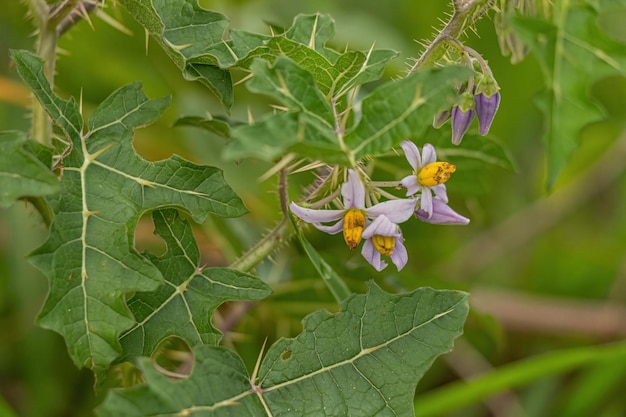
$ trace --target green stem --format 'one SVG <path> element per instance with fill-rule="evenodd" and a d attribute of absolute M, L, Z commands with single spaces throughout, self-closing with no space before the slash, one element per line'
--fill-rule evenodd
<path fill-rule="evenodd" d="M 248 272 L 250 271 L 270 254 L 283 242 L 289 239 L 289 236 L 285 236 L 288 226 L 287 218 L 283 218 L 275 227 L 244 254 L 230 265 L 231 268 L 244 272 Z"/>
<path fill-rule="evenodd" d="M 477 21 L 484 14 L 491 8 L 495 0 L 453 0 L 454 12 L 451 18 L 448 22 L 422 54 L 409 69 L 408 74 L 411 74 L 421 68 L 431 66 L 441 58 L 445 54 L 450 39 L 457 39 L 466 29 Z"/>
<path fill-rule="evenodd" d="M 50 13 L 50 9 L 44 0 L 31 0 L 30 4 L 31 10 L 35 16 L 38 25 L 37 54 L 44 59 L 44 73 L 53 88 L 56 51 L 58 36 L 55 27 L 50 25 L 49 17 Z M 52 146 L 52 122 L 43 107 L 33 95 L 33 107 L 32 136 L 38 142 L 47 146 Z"/>

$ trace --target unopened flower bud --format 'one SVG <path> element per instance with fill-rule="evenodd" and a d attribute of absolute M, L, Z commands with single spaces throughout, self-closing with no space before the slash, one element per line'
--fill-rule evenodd
<path fill-rule="evenodd" d="M 487 135 L 499 106 L 500 100 L 500 93 L 499 91 L 489 97 L 482 93 L 478 94 L 474 96 L 476 113 L 479 124 L 479 131 L 482 136 Z"/>
<path fill-rule="evenodd" d="M 437 129 L 444 125 L 451 116 L 451 109 L 450 109 L 437 113 L 434 117 L 433 123 L 433 127 Z"/>
<path fill-rule="evenodd" d="M 460 144 L 465 133 L 469 128 L 474 117 L 474 110 L 470 109 L 466 111 L 461 110 L 461 107 L 455 106 L 452 110 L 451 118 L 452 130 L 452 143 L 456 145 Z"/>

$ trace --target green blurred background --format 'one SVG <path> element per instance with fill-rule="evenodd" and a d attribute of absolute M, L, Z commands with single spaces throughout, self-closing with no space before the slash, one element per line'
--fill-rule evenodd
<path fill-rule="evenodd" d="M 451 206 L 472 220 L 468 227 L 435 226 L 413 221 L 403 227 L 411 261 L 399 274 L 391 267 L 378 275 L 358 254 L 347 251 L 341 239 L 310 230 L 306 236 L 355 291 L 363 292 L 366 280 L 373 279 L 391 291 L 405 291 L 421 286 L 467 290 L 472 294 L 472 309 L 463 338 L 454 352 L 438 360 L 418 388 L 418 396 L 452 381 L 473 376 L 508 363 L 558 349 L 618 341 L 626 336 L 626 178 L 599 170 L 602 189 L 577 188 L 581 177 L 616 141 L 626 126 L 626 78 L 611 78 L 593 85 L 592 97 L 607 108 L 607 120 L 586 127 L 581 136 L 581 147 L 554 190 L 545 190 L 545 156 L 541 136 L 544 122 L 532 99 L 543 87 L 539 68 L 532 56 L 514 66 L 500 53 L 491 18 L 481 19 L 465 41 L 487 59 L 501 88 L 502 102 L 490 134 L 506 147 L 515 164 L 516 171 L 448 156 L 458 167 L 448 186 Z M 261 183 L 255 180 L 272 166 L 253 160 L 225 164 L 219 157 L 224 141 L 194 128 L 172 128 L 176 118 L 186 115 L 225 114 L 224 110 L 202 85 L 183 81 L 179 71 L 153 41 L 146 50 L 144 31 L 121 8 L 109 3 L 106 11 L 134 33 L 130 37 L 92 16 L 93 28 L 83 20 L 61 38 L 55 85 L 59 95 L 81 97 L 86 117 L 113 90 L 139 79 L 149 97 L 173 96 L 173 104 L 159 123 L 136 132 L 135 149 L 148 160 L 159 160 L 176 153 L 196 162 L 219 166 L 251 211 L 243 219 L 212 219 L 195 230 L 206 264 L 227 265 L 280 219 L 275 178 Z M 93 392 L 90 372 L 73 367 L 60 336 L 33 325 L 47 290 L 47 280 L 25 260 L 26 255 L 45 240 L 46 231 L 37 212 L 22 202 L 0 213 L 0 414 L 38 417 L 57 416 L 88 416 L 99 399 Z M 398 50 L 401 54 L 388 69 L 386 77 L 397 77 L 406 67 L 407 58 L 418 56 L 422 48 L 415 40 L 428 40 L 450 9 L 447 1 L 370 0 L 310 1 L 237 1 L 200 1 L 201 6 L 226 14 L 235 28 L 266 33 L 268 23 L 288 26 L 297 13 L 327 12 L 336 19 L 336 48 L 368 49 L 371 45 Z M 626 360 L 621 359 L 541 379 L 458 412 L 454 416 L 625 416 Z M 295 243 L 274 253 L 256 272 L 277 290 L 268 300 L 252 308 L 236 329 L 225 337 L 225 343 L 238 351 L 251 369 L 265 337 L 270 341 L 299 334 L 301 318 L 319 307 L 337 311 L 337 306 L 311 266 Z M 0 20 L 0 129 L 29 130 L 29 97 L 8 59 L 9 48 L 33 49 L 33 25 L 25 16 L 27 7 L 18 1 L 4 2 Z M 258 117 L 267 109 L 264 99 L 252 96 L 241 86 L 236 89 L 232 117 L 246 121 L 248 111 Z M 146 217 L 136 232 L 137 248 L 159 251 L 163 248 Z M 449 124 L 430 132 L 421 143 L 449 144 Z M 290 191 L 293 199 L 312 177 L 304 173 L 291 178 Z M 377 164 L 379 177 L 393 174 L 397 158 Z M 626 39 L 623 24 L 606 19 L 614 36 Z M 483 140 L 473 128 L 463 141 Z"/>

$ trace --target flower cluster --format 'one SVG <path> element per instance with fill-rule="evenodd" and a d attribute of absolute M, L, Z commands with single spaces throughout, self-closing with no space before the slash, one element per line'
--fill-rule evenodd
<path fill-rule="evenodd" d="M 463 54 L 470 55 L 466 58 L 469 66 L 474 69 L 475 63 L 478 67 L 480 74 L 477 79 L 472 79 L 462 88 L 459 103 L 450 109 L 436 115 L 433 123 L 433 127 L 440 128 L 450 117 L 452 129 L 452 143 L 458 146 L 469 128 L 475 116 L 478 118 L 479 132 L 482 136 L 487 136 L 499 106 L 501 98 L 499 87 L 493 76 L 490 68 L 483 58 L 474 50 L 465 46 L 460 46 L 459 42 L 455 41 L 454 45 L 460 47 Z"/>
<path fill-rule="evenodd" d="M 292 213 L 304 221 L 329 234 L 343 233 L 346 244 L 352 251 L 365 239 L 361 252 L 364 258 L 379 272 L 388 265 L 382 256 L 389 257 L 399 271 L 408 263 L 408 254 L 399 224 L 406 222 L 413 216 L 425 222 L 436 224 L 466 224 L 470 221 L 447 206 L 448 201 L 445 183 L 457 168 L 449 162 L 437 162 L 435 148 L 428 144 L 423 147 L 421 155 L 415 144 L 406 140 L 401 145 L 407 159 L 413 170 L 412 174 L 407 176 L 397 183 L 386 185 L 406 188 L 406 198 L 392 198 L 386 201 L 366 206 L 366 185 L 358 172 L 352 169 L 347 169 L 347 180 L 341 185 L 341 196 L 340 209 L 317 209 L 303 207 L 293 202 L 289 205 Z M 368 182 L 368 190 L 376 195 L 376 182 Z"/>

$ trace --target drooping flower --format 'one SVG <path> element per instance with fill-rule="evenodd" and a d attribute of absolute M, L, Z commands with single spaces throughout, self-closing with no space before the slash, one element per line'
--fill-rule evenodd
<path fill-rule="evenodd" d="M 384 215 L 393 223 L 401 223 L 407 220 L 414 214 L 416 199 L 400 199 L 387 201 L 365 208 L 365 189 L 356 172 L 350 169 L 348 173 L 348 180 L 342 185 L 341 190 L 344 208 L 336 210 L 330 209 L 312 209 L 302 207 L 292 202 L 290 206 L 292 213 L 304 221 L 312 224 L 318 229 L 330 234 L 335 234 L 343 231 L 344 239 L 350 249 L 354 249 L 360 243 L 368 220 Z M 337 222 L 330 226 L 323 223 Z"/>
<path fill-rule="evenodd" d="M 419 201 L 420 206 L 428 215 L 427 219 L 433 216 L 433 198 L 432 194 L 434 191 L 435 196 L 445 203 L 448 201 L 445 183 L 456 169 L 454 165 L 447 162 L 437 162 L 436 152 L 433 146 L 427 143 L 423 146 L 421 155 L 415 143 L 409 141 L 405 141 L 400 144 L 405 153 L 407 160 L 413 169 L 413 174 L 407 176 L 400 181 L 400 185 L 407 189 L 406 196 L 413 195 L 420 192 Z"/>
<path fill-rule="evenodd" d="M 399 226 L 384 215 L 379 215 L 364 231 L 362 237 L 366 239 L 361 252 L 365 259 L 378 271 L 382 271 L 388 265 L 381 257 L 381 255 L 389 256 L 399 272 L 408 262 L 408 253 L 403 242 L 403 237 Z"/>
<path fill-rule="evenodd" d="M 419 206 L 415 213 L 417 218 L 424 222 L 441 225 L 465 225 L 469 223 L 469 219 L 457 213 L 444 202 L 438 198 L 432 198 L 432 215 L 429 217 L 428 213 L 424 209 Z"/>

